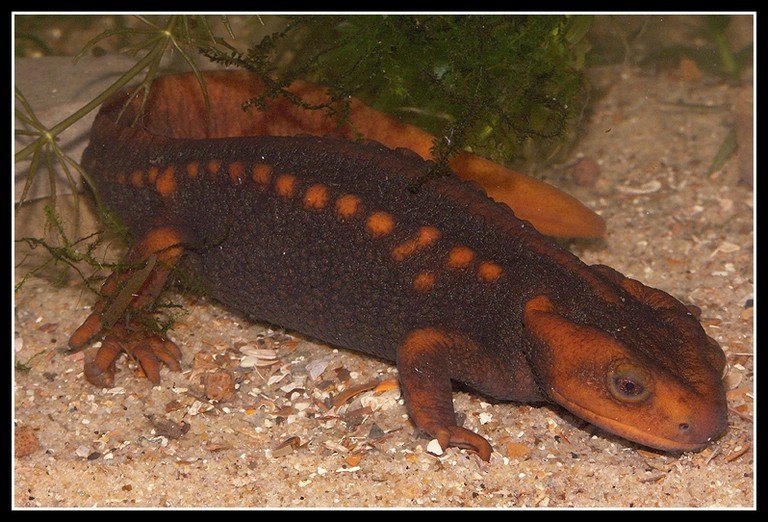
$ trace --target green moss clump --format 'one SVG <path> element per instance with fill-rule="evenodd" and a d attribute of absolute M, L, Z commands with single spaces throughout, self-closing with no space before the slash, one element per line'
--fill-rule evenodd
<path fill-rule="evenodd" d="M 211 58 L 237 64 L 277 79 L 273 90 L 255 104 L 260 105 L 295 78 L 309 79 L 326 86 L 334 99 L 342 100 L 353 94 L 379 110 L 394 114 L 438 136 L 436 151 L 438 157 L 444 158 L 460 149 L 468 149 L 498 161 L 522 163 L 548 156 L 563 143 L 586 101 L 586 85 L 580 71 L 585 50 L 582 39 L 592 21 L 588 16 L 436 16 L 377 15 L 373 16 L 300 16 L 290 18 L 287 28 L 264 39 L 245 54 L 232 53 L 228 58 L 219 53 Z"/>

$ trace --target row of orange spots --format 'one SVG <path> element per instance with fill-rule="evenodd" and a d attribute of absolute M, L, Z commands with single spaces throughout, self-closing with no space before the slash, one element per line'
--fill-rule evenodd
<path fill-rule="evenodd" d="M 494 262 L 482 262 L 478 267 L 477 275 L 480 280 L 491 283 L 499 280 L 504 270 Z M 425 270 L 420 272 L 414 277 L 413 284 L 413 288 L 421 293 L 432 289 L 436 283 L 437 275 L 434 271 Z M 449 263 L 446 263 L 446 267 L 453 268 Z"/>
<path fill-rule="evenodd" d="M 295 175 L 284 173 L 275 176 L 273 183 L 272 166 L 258 162 L 250 168 L 250 177 L 260 190 L 265 191 L 272 185 L 276 194 L 284 199 L 292 199 L 297 193 L 298 179 Z M 161 171 L 158 167 L 152 167 L 145 173 L 140 170 L 133 171 L 128 179 L 122 174 L 116 180 L 121 183 L 128 181 L 137 189 L 146 185 L 154 185 L 159 194 L 168 199 L 176 190 L 176 167 L 169 166 Z M 440 230 L 433 226 L 423 226 L 410 238 L 393 247 L 391 254 L 394 261 L 401 262 L 413 255 L 429 248 L 437 243 L 441 236 Z M 386 237 L 394 231 L 396 223 L 393 214 L 383 211 L 374 211 L 368 215 L 364 225 L 367 232 L 374 239 Z M 323 210 L 329 206 L 331 199 L 329 187 L 321 183 L 315 183 L 306 189 L 302 197 L 302 204 L 306 210 Z M 334 206 L 336 216 L 343 220 L 350 220 L 363 212 L 363 204 L 361 198 L 353 194 L 343 194 L 336 198 Z M 444 267 L 449 270 L 470 269 L 475 261 L 475 252 L 467 246 L 459 245 L 449 250 Z M 477 276 L 482 282 L 497 282 L 503 274 L 503 267 L 491 261 L 482 261 L 477 264 Z M 415 275 L 411 287 L 420 292 L 426 292 L 433 288 L 437 280 L 437 272 L 426 270 Z M 241 186 L 246 180 L 246 166 L 237 160 L 227 165 L 227 175 L 234 186 Z M 205 171 L 216 177 L 222 170 L 222 161 L 210 159 L 205 165 Z M 199 176 L 201 166 L 199 162 L 194 161 L 186 164 L 184 171 L 191 180 Z"/>
<path fill-rule="evenodd" d="M 424 226 L 419 229 L 414 237 L 403 242 L 395 247 L 392 251 L 392 257 L 399 262 L 404 260 L 408 257 L 431 246 L 437 242 L 441 234 L 438 228 L 430 226 Z"/>
<path fill-rule="evenodd" d="M 121 184 L 128 182 L 134 187 L 139 189 L 147 185 L 155 185 L 156 190 L 164 197 L 169 197 L 176 189 L 175 166 L 171 165 L 162 170 L 155 166 L 151 167 L 146 173 L 138 169 L 133 171 L 127 179 L 124 174 L 117 175 L 117 182 Z"/>

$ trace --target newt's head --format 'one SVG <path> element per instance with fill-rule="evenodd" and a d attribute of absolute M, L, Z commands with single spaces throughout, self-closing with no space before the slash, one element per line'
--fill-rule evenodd
<path fill-rule="evenodd" d="M 607 431 L 647 446 L 667 451 L 691 451 L 701 449 L 727 429 L 727 407 L 722 377 L 726 358 L 717 343 L 705 334 L 700 324 L 681 303 L 662 291 L 646 287 L 638 282 L 621 276 L 620 286 L 643 305 L 634 309 L 646 317 L 624 330 L 615 327 L 609 332 L 591 325 L 579 324 L 563 316 L 547 296 L 537 296 L 527 302 L 524 314 L 525 329 L 543 350 L 535 362 L 545 392 L 550 398 L 578 416 Z"/>

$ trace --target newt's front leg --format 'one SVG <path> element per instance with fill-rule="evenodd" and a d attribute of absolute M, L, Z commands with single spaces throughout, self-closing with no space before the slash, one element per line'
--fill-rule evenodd
<path fill-rule="evenodd" d="M 464 337 L 448 333 L 436 328 L 423 328 L 410 333 L 398 349 L 397 356 L 397 365 L 401 386 L 409 414 L 415 425 L 437 439 L 443 449 L 451 446 L 471 449 L 477 452 L 482 460 L 488 461 L 492 452 L 492 447 L 485 438 L 456 424 L 451 379 L 456 367 L 461 367 L 460 360 L 472 356 L 471 341 Z"/>
<path fill-rule="evenodd" d="M 95 305 L 92 313 L 70 337 L 69 345 L 72 350 L 80 350 L 95 340 L 101 340 L 102 344 L 94 358 L 86 357 L 84 372 L 86 379 L 98 387 L 112 387 L 114 380 L 114 363 L 124 351 L 138 363 L 149 380 L 155 384 L 159 383 L 160 364 L 164 363 L 173 370 L 180 370 L 179 361 L 182 355 L 176 344 L 159 334 L 149 331 L 143 318 L 151 313 L 147 311 L 161 292 L 173 267 L 177 264 L 183 252 L 180 234 L 170 227 L 160 227 L 152 230 L 128 252 L 124 260 L 126 268 L 117 270 L 107 278 L 101 290 L 101 298 Z"/>

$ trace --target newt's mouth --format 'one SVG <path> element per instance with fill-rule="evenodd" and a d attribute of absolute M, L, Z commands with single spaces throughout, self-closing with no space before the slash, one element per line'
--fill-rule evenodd
<path fill-rule="evenodd" d="M 714 408 L 707 414 L 698 414 L 695 419 L 682 419 L 678 422 L 671 422 L 662 426 L 655 425 L 651 421 L 644 424 L 629 424 L 618 419 L 602 415 L 579 404 L 569 401 L 554 390 L 550 390 L 551 396 L 558 403 L 577 416 L 606 431 L 626 439 L 658 450 L 674 452 L 696 451 L 704 448 L 723 433 L 727 427 L 727 416 L 725 408 Z"/>

